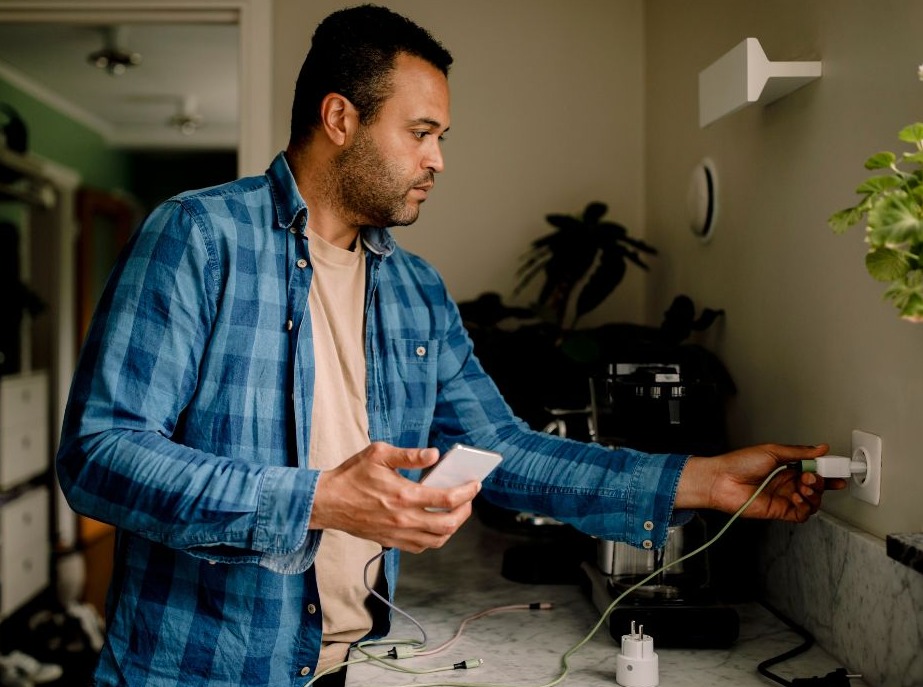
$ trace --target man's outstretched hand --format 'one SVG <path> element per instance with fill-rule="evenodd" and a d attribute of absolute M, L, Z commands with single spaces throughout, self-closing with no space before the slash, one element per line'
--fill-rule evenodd
<path fill-rule="evenodd" d="M 776 475 L 763 491 L 743 513 L 743 517 L 803 522 L 819 509 L 823 493 L 827 489 L 845 489 L 846 481 L 842 479 L 824 479 L 812 473 L 802 473 L 798 468 L 798 461 L 820 457 L 828 452 L 828 445 L 804 446 L 763 444 L 708 458 L 692 457 L 687 463 L 680 480 L 675 503 L 675 508 L 707 508 L 732 513 L 738 510 L 772 471 L 781 465 L 792 464 L 791 468 Z"/>

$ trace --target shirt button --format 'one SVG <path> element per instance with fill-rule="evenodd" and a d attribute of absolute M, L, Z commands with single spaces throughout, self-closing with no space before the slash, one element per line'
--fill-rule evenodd
<path fill-rule="evenodd" d="M 303 258 L 298 258 L 298 262 L 294 263 L 301 269 L 303 269 L 308 266 L 308 261 Z"/>
<path fill-rule="evenodd" d="M 297 229 L 295 226 L 291 226 L 289 230 L 291 234 L 296 234 L 298 230 Z"/>
<path fill-rule="evenodd" d="M 287 330 L 290 331 L 293 329 L 293 321 L 291 320 L 287 320 L 286 325 Z"/>
<path fill-rule="evenodd" d="M 426 348 L 423 346 L 418 346 L 415 351 L 418 356 L 421 357 L 425 356 L 426 352 Z"/>
<path fill-rule="evenodd" d="M 651 540 L 647 539 L 642 542 L 643 549 L 649 549 L 653 548 L 653 543 Z"/>
<path fill-rule="evenodd" d="M 308 613 L 312 615 L 316 613 L 316 606 L 313 604 L 308 604 L 307 609 Z"/>
<path fill-rule="evenodd" d="M 304 666 L 300 671 L 300 675 L 304 677 L 305 676 L 309 675 L 311 671 L 310 667 Z"/>
<path fill-rule="evenodd" d="M 652 531 L 654 528 L 654 523 L 651 521 L 645 521 L 643 524 L 643 528 L 647 531 Z"/>

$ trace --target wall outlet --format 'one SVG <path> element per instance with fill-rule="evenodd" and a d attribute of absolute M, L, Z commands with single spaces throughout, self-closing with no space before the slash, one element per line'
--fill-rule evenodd
<path fill-rule="evenodd" d="M 852 430 L 852 460 L 866 463 L 867 469 L 864 474 L 853 474 L 849 492 L 856 498 L 877 506 L 880 500 L 881 467 L 882 463 L 882 442 L 879 436 L 858 430 Z"/>

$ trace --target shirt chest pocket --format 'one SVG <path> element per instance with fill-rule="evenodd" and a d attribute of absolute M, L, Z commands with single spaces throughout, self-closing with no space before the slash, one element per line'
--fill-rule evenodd
<path fill-rule="evenodd" d="M 400 430 L 416 430 L 430 426 L 433 416 L 437 391 L 437 380 L 438 340 L 412 339 L 390 339 L 389 344 L 389 359 L 386 364 L 387 375 L 384 385 L 392 422 Z"/>

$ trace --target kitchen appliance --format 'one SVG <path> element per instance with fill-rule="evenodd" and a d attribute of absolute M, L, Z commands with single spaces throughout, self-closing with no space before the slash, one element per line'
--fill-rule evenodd
<path fill-rule="evenodd" d="M 724 513 L 679 513 L 662 549 L 638 549 L 625 543 L 591 538 L 558 523 L 538 522 L 527 513 L 516 513 L 517 533 L 529 533 L 529 541 L 505 551 L 502 574 L 508 579 L 531 584 L 580 583 L 602 613 L 624 594 L 608 618 L 609 632 L 616 642 L 629 633 L 632 621 L 643 626 L 664 647 L 691 648 L 722 648 L 732 645 L 739 634 L 739 617 L 732 603 L 752 598 L 756 557 L 755 538 L 744 522 L 736 521 L 720 540 L 706 550 L 680 562 L 680 558 L 701 546 L 728 521 Z M 589 402 L 585 408 L 547 409 L 551 419 L 544 431 L 614 447 L 625 447 L 652 453 L 675 453 L 712 456 L 726 451 L 725 403 L 735 386 L 718 360 L 698 347 L 654 345 L 647 341 L 643 346 L 625 347 L 589 381 Z M 664 565 L 669 566 L 661 574 L 645 579 Z"/>
<path fill-rule="evenodd" d="M 681 361 L 679 349 L 674 358 L 612 362 L 608 365 L 605 376 L 591 385 L 591 403 L 594 407 L 597 441 L 611 445 L 628 446 L 651 453 L 680 452 L 701 455 L 713 455 L 725 451 L 725 394 L 716 378 L 692 360 Z"/>
<path fill-rule="evenodd" d="M 735 608 L 722 602 L 712 584 L 709 557 L 703 552 L 684 560 L 679 559 L 705 542 L 708 527 L 701 517 L 695 516 L 688 524 L 669 528 L 666 545 L 660 549 L 639 549 L 620 542 L 598 540 L 596 561 L 585 561 L 581 568 L 587 579 L 587 585 L 595 604 L 602 614 L 618 597 L 619 602 L 608 618 L 609 633 L 616 641 L 629 632 L 633 622 L 643 625 L 648 633 L 657 637 L 659 646 L 673 648 L 724 648 L 733 644 L 739 633 L 739 617 Z M 665 564 L 667 569 L 656 574 Z"/>
<path fill-rule="evenodd" d="M 610 634 L 617 642 L 630 631 L 632 621 L 643 625 L 662 647 L 719 648 L 730 646 L 739 636 L 739 619 L 736 609 L 724 600 L 742 596 L 732 575 L 745 566 L 749 554 L 756 555 L 751 541 L 736 541 L 730 555 L 740 554 L 736 560 L 729 560 L 725 542 L 683 560 L 679 559 L 703 545 L 727 520 L 720 514 L 685 513 L 685 520 L 669 528 L 665 546 L 659 549 L 638 549 L 622 542 L 597 540 L 596 561 L 585 561 L 581 567 L 593 599 L 601 613 L 617 598 L 622 597 L 608 618 Z M 717 375 L 712 359 L 702 358 L 697 349 L 676 347 L 671 350 L 649 348 L 644 351 L 624 351 L 621 358 L 608 364 L 604 377 L 591 381 L 591 408 L 596 441 L 613 447 L 622 446 L 654 453 L 678 453 L 708 456 L 726 451 L 725 424 L 725 402 L 730 380 Z M 665 571 L 651 575 L 666 565 Z"/>

